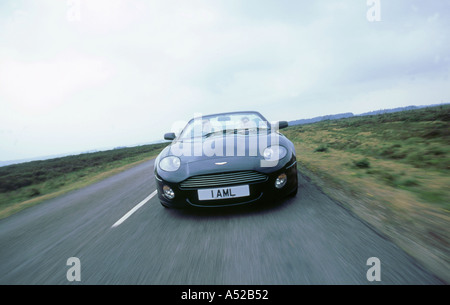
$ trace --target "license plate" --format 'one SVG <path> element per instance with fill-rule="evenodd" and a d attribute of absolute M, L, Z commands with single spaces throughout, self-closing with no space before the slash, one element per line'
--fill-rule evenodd
<path fill-rule="evenodd" d="M 207 200 L 214 200 L 227 199 L 243 197 L 249 196 L 250 194 L 249 185 L 243 185 L 245 186 L 224 187 L 220 188 L 208 189 L 204 189 L 198 190 L 198 196 L 200 201 Z"/>

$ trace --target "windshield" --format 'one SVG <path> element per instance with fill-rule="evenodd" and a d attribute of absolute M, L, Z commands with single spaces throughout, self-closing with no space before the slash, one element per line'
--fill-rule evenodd
<path fill-rule="evenodd" d="M 207 116 L 194 119 L 189 122 L 182 132 L 179 138 L 181 140 L 200 137 L 208 137 L 215 134 L 234 133 L 248 134 L 258 132 L 262 130 L 268 131 L 269 127 L 268 123 L 261 116 L 256 113 L 234 113 L 232 114 L 221 114 L 213 116 Z"/>

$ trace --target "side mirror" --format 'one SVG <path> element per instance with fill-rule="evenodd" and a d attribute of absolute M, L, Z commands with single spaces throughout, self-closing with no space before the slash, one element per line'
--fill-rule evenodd
<path fill-rule="evenodd" d="M 288 127 L 289 125 L 290 124 L 286 121 L 280 121 L 279 124 L 279 129 L 283 129 Z"/>
<path fill-rule="evenodd" d="M 279 130 L 282 129 L 287 128 L 289 125 L 290 124 L 286 121 L 281 121 L 277 122 L 275 125 L 274 123 L 274 127 L 277 127 L 275 128 Z"/>
<path fill-rule="evenodd" d="M 167 140 L 173 141 L 176 137 L 175 133 L 167 133 L 164 135 L 164 139 Z"/>

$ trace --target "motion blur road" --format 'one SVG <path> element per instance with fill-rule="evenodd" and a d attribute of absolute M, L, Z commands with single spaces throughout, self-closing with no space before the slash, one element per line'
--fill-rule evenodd
<path fill-rule="evenodd" d="M 378 234 L 337 203 L 324 194 L 299 172 L 299 192 L 297 197 L 274 204 L 200 210 L 169 210 L 162 207 L 155 195 L 127 218 L 121 218 L 156 190 L 153 172 L 154 161 L 149 161 L 129 170 L 82 189 L 43 203 L 0 221 L 0 284 L 72 284 L 66 279 L 68 257 L 79 257 L 81 264 L 81 284 L 303 284 L 443 284 L 440 280 L 422 268 L 409 256 L 395 245 Z M 371 256 L 381 260 L 381 282 L 369 282 L 365 276 L 369 267 L 366 263 Z M 117 225 L 119 218 L 124 221 Z"/>

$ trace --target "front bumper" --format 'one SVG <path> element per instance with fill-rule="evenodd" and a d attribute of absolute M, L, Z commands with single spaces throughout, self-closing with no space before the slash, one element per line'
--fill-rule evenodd
<path fill-rule="evenodd" d="M 181 187 L 182 182 L 178 183 L 174 183 L 164 180 L 157 174 L 155 174 L 158 196 L 161 203 L 168 207 L 178 208 L 197 207 L 218 207 L 231 206 L 254 203 L 264 201 L 272 201 L 286 196 L 294 192 L 298 188 L 297 163 L 294 156 L 285 166 L 273 172 L 263 174 L 268 178 L 265 181 L 249 183 L 235 184 L 224 184 L 219 187 L 225 187 L 241 185 L 249 185 L 250 195 L 245 197 L 214 200 L 208 200 L 200 201 L 198 198 L 198 188 L 193 188 L 187 189 Z M 287 175 L 287 182 L 281 189 L 275 188 L 275 182 L 278 176 L 283 173 Z M 166 184 L 175 192 L 175 197 L 171 199 L 166 198 L 163 193 L 163 188 Z M 217 188 L 215 187 L 205 187 L 208 188 Z"/>

